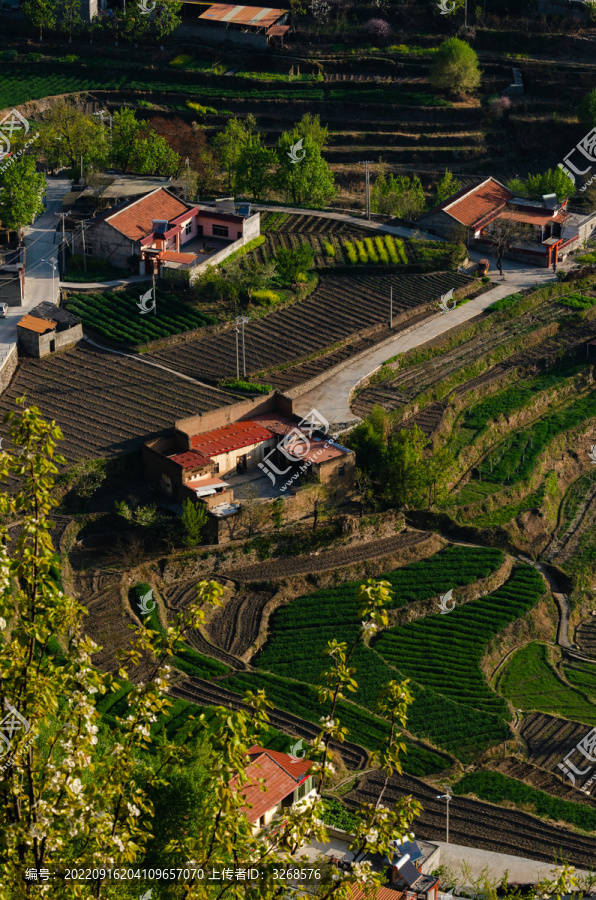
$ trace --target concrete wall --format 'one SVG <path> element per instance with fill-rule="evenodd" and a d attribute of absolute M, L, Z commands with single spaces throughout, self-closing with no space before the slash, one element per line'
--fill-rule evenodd
<path fill-rule="evenodd" d="M 18 365 L 18 358 L 17 345 L 15 342 L 4 355 L 0 355 L 0 394 L 9 386 L 13 375 Z"/>
<path fill-rule="evenodd" d="M 244 227 L 242 237 L 235 240 L 221 250 L 190 270 L 190 275 L 191 279 L 205 271 L 208 267 L 219 264 L 233 253 L 240 249 L 247 243 L 260 235 L 260 214 L 256 213 L 244 221 Z"/>
<path fill-rule="evenodd" d="M 458 227 L 457 221 L 443 210 L 439 210 L 434 213 L 430 213 L 423 216 L 418 220 L 419 225 L 425 228 L 425 229 L 442 237 L 446 237 L 453 229 Z"/>
<path fill-rule="evenodd" d="M 238 459 L 243 456 L 247 456 L 247 469 L 255 468 L 258 464 L 263 461 L 264 454 L 276 445 L 276 437 L 272 436 L 270 439 L 265 441 L 225 453 L 217 455 L 211 457 L 219 468 L 215 471 L 221 476 L 235 473 Z"/>
<path fill-rule="evenodd" d="M 185 27 L 184 30 L 201 39 L 211 43 L 219 44 L 228 41 L 231 43 L 246 47 L 257 49 L 266 49 L 268 45 L 268 39 L 264 33 L 246 33 L 221 26 L 215 26 L 194 24 L 191 26 Z"/>
<path fill-rule="evenodd" d="M 85 232 L 85 246 L 91 246 L 93 252 L 89 256 L 96 259 L 105 259 L 117 267 L 126 268 L 128 257 L 134 254 L 141 256 L 139 243 L 127 238 L 106 222 L 99 221 L 92 224 Z M 74 238 L 74 254 L 83 254 L 82 235 Z"/>
<path fill-rule="evenodd" d="M 286 415 L 293 415 L 292 399 L 278 392 L 273 393 L 253 399 L 242 400 L 236 403 L 198 415 L 175 421 L 175 429 L 180 434 L 186 436 L 186 445 L 180 449 L 191 449 L 190 436 L 215 429 L 258 414 L 278 410 Z"/>
<path fill-rule="evenodd" d="M 345 496 L 353 490 L 355 477 L 356 463 L 355 454 L 351 451 L 342 456 L 324 462 L 317 466 L 319 481 L 326 485 L 331 495 L 335 497 Z"/>
<path fill-rule="evenodd" d="M 83 338 L 82 323 L 73 327 L 60 332 L 53 330 L 42 335 L 23 327 L 17 326 L 17 334 L 19 342 L 28 355 L 37 358 L 41 358 L 72 346 Z"/>

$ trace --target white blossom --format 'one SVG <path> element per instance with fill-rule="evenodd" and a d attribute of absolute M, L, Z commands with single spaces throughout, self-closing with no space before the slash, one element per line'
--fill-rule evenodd
<path fill-rule="evenodd" d="M 7 623 L 5 619 L 1 617 L 0 618 L 0 630 L 5 630 L 7 626 Z"/>
<path fill-rule="evenodd" d="M 68 786 L 72 792 L 78 795 L 82 792 L 83 788 L 82 781 L 78 778 L 74 778 Z"/>
<path fill-rule="evenodd" d="M 378 838 L 379 833 L 378 830 L 372 829 L 366 836 L 366 841 L 372 843 L 374 843 Z"/>
<path fill-rule="evenodd" d="M 371 635 L 375 633 L 378 629 L 377 625 L 374 621 L 370 620 L 371 621 L 363 622 L 361 623 L 362 629 L 366 635 Z"/>

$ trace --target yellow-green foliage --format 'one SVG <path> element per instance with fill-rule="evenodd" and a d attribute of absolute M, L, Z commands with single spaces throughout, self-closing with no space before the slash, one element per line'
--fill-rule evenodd
<path fill-rule="evenodd" d="M 264 289 L 262 290 L 255 290 L 252 294 L 252 302 L 264 306 L 275 305 L 279 303 L 282 297 L 277 293 L 271 290 Z"/>
<path fill-rule="evenodd" d="M 377 253 L 380 260 L 383 264 L 389 264 L 389 257 L 381 236 L 377 235 L 374 239 L 375 244 Z"/>
<path fill-rule="evenodd" d="M 346 252 L 351 263 L 354 264 L 358 262 L 358 256 L 355 248 L 352 242 L 348 241 L 344 241 L 344 248 Z"/>
<path fill-rule="evenodd" d="M 329 241 L 325 241 L 324 246 L 325 255 L 330 258 L 334 258 L 336 254 L 335 247 Z"/>
<path fill-rule="evenodd" d="M 360 262 L 365 264 L 369 262 L 369 258 L 368 254 L 365 249 L 363 241 L 358 241 L 358 240 L 354 242 L 358 253 L 358 257 Z"/>
<path fill-rule="evenodd" d="M 372 237 L 368 237 L 364 239 L 365 248 L 366 246 L 366 251 L 370 259 L 374 263 L 379 263 L 379 257 L 375 248 Z"/>
<path fill-rule="evenodd" d="M 193 56 L 189 54 L 180 54 L 170 61 L 170 66 L 177 68 L 185 68 L 188 64 L 193 62 Z"/>

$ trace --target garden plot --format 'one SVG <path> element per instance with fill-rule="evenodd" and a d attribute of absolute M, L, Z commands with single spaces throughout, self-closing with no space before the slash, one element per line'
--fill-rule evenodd
<path fill-rule="evenodd" d="M 248 324 L 245 328 L 247 374 L 265 370 L 273 366 L 305 357 L 361 331 L 385 323 L 389 312 L 389 287 L 394 286 L 394 316 L 404 315 L 436 300 L 450 288 L 462 288 L 470 283 L 470 278 L 461 274 L 449 272 L 423 275 L 389 275 L 323 276 L 316 290 L 307 299 Z M 214 335 L 188 340 L 173 347 L 152 351 L 150 357 L 193 377 L 215 380 L 234 376 L 236 371 L 236 354 L 235 331 L 230 329 Z"/>

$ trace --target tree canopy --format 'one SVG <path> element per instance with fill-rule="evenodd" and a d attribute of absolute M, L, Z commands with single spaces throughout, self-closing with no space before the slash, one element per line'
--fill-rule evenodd
<path fill-rule="evenodd" d="M 481 76 L 477 54 L 465 41 L 453 37 L 443 42 L 438 49 L 431 72 L 431 82 L 434 87 L 454 95 L 461 95 L 474 92 L 480 86 Z"/>

